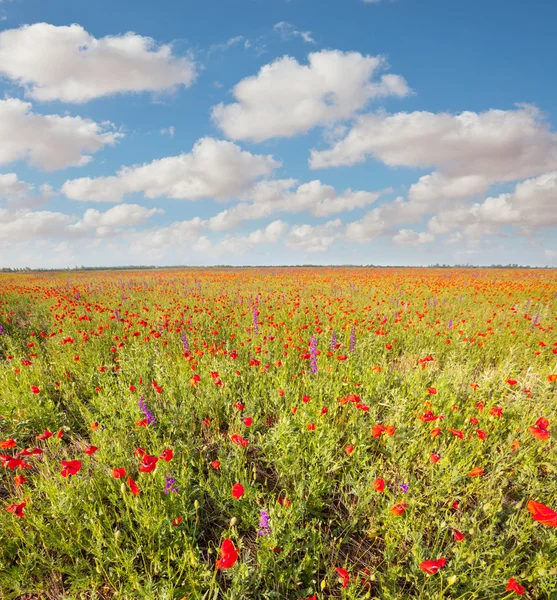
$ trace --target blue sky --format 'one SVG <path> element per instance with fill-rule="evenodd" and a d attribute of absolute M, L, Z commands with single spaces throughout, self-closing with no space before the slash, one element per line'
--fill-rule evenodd
<path fill-rule="evenodd" d="M 41 267 L 191 264 L 391 264 L 423 265 L 442 263 L 556 265 L 557 261 L 557 81 L 555 77 L 557 4 L 545 1 L 489 0 L 459 3 L 436 0 L 320 0 L 207 0 L 202 3 L 162 0 L 157 3 L 97 0 L 94 4 L 51 0 L 0 1 L 0 267 Z"/>

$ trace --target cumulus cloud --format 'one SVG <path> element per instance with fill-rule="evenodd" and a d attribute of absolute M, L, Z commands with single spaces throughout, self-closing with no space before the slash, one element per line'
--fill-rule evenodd
<path fill-rule="evenodd" d="M 522 106 L 514 110 L 489 110 L 482 113 L 466 112 L 458 114 L 421 112 L 389 114 L 379 112 L 361 117 L 345 137 L 326 150 L 311 152 L 310 165 L 313 169 L 360 163 L 370 156 L 390 166 L 401 166 L 417 168 L 435 168 L 435 172 L 419 181 L 410 192 L 416 196 L 434 198 L 449 194 L 454 197 L 483 192 L 493 182 L 512 181 L 541 174 L 557 167 L 557 136 L 535 107 Z"/>
<path fill-rule="evenodd" d="M 85 165 L 92 159 L 91 154 L 97 152 L 107 145 L 114 145 L 123 135 L 110 130 L 110 124 L 99 124 L 86 118 L 49 114 L 45 115 L 32 112 L 31 104 L 14 98 L 0 100 L 0 164 L 6 164 L 19 160 L 26 160 L 31 166 L 51 171 L 68 167 Z"/>
<path fill-rule="evenodd" d="M 254 181 L 270 174 L 281 165 L 270 156 L 258 155 L 242 150 L 234 143 L 207 137 L 198 140 L 190 153 L 158 159 L 143 165 L 121 168 L 115 176 L 92 178 L 86 177 L 66 181 L 62 187 L 62 192 L 71 200 L 99 202 L 121 202 L 125 194 L 140 192 L 149 198 L 167 197 L 177 199 L 195 200 L 202 198 L 226 199 L 241 194 L 251 187 Z"/>
<path fill-rule="evenodd" d="M 0 238 L 4 243 L 21 242 L 27 240 L 47 239 L 52 240 L 79 238 L 88 236 L 91 232 L 95 235 L 102 237 L 115 234 L 121 228 L 129 228 L 143 223 L 153 215 L 164 213 L 159 209 L 149 209 L 136 205 L 128 205 L 124 204 L 112 208 L 104 213 L 93 209 L 87 210 L 80 220 L 74 216 L 58 212 L 48 211 L 38 211 L 20 207 L 0 209 Z"/>
<path fill-rule="evenodd" d="M 323 225 L 314 226 L 307 224 L 292 226 L 286 238 L 285 243 L 287 247 L 297 250 L 303 253 L 320 253 L 327 252 L 333 242 L 341 237 L 341 233 L 340 228 L 342 224 L 340 219 L 327 222 Z"/>
<path fill-rule="evenodd" d="M 10 199 L 21 196 L 28 193 L 32 190 L 32 186 L 20 180 L 16 173 L 6 173 L 4 174 L 0 173 L 0 199 Z"/>
<path fill-rule="evenodd" d="M 355 191 L 348 189 L 340 194 L 331 186 L 322 184 L 319 179 L 297 186 L 298 182 L 292 178 L 286 180 L 272 180 L 258 182 L 247 196 L 251 202 L 242 202 L 229 209 L 222 211 L 209 220 L 209 228 L 215 231 L 221 231 L 233 229 L 243 221 L 268 217 L 278 212 L 295 213 L 306 211 L 317 217 L 327 217 L 333 214 L 364 207 L 376 201 L 381 195 L 377 192 Z"/>
<path fill-rule="evenodd" d="M 57 26 L 46 23 L 37 23 L 0 32 L 0 74 L 25 87 L 27 96 L 39 101 L 61 100 L 65 102 L 82 103 L 97 98 L 121 93 L 150 91 L 155 92 L 172 90 L 179 86 L 190 87 L 196 76 L 195 64 L 191 58 L 174 56 L 171 45 L 157 45 L 153 39 L 130 32 L 121 35 L 107 36 L 97 39 L 79 25 Z"/>
<path fill-rule="evenodd" d="M 257 75 L 242 80 L 232 89 L 237 102 L 227 105 L 222 103 L 212 108 L 213 119 L 229 138 L 250 140 L 258 142 L 275 137 L 289 137 L 306 132 L 317 125 L 331 125 L 338 121 L 350 118 L 375 98 L 390 96 L 404 97 L 410 91 L 404 79 L 400 75 L 384 74 L 379 77 L 379 72 L 387 67 L 385 57 L 364 55 L 357 52 L 344 52 L 333 50 L 325 50 L 309 54 L 307 65 L 302 65 L 294 58 L 286 56 L 262 67 Z"/>
<path fill-rule="evenodd" d="M 424 244 L 433 242 L 435 240 L 435 236 L 429 232 L 418 232 L 407 229 L 402 229 L 393 237 L 393 241 L 396 245 L 417 247 Z"/>
<path fill-rule="evenodd" d="M 475 203 L 471 205 L 462 205 L 442 210 L 430 219 L 428 227 L 429 231 L 435 234 L 448 233 L 456 229 L 461 229 L 465 236 L 476 238 L 491 234 L 497 233 L 502 227 L 509 226 L 517 228 L 524 234 L 530 234 L 543 228 L 557 226 L 557 171 L 542 174 L 536 178 L 531 178 L 517 184 L 512 192 L 486 198 L 483 202 Z"/>
<path fill-rule="evenodd" d="M 253 250 L 257 245 L 268 244 L 273 244 L 279 241 L 287 229 L 286 223 L 277 220 L 269 224 L 264 229 L 259 229 L 247 235 L 228 236 L 215 243 L 203 234 L 208 222 L 197 218 L 191 220 L 175 222 L 168 226 L 148 231 L 134 233 L 132 247 L 133 252 L 140 255 L 146 254 L 151 258 L 158 260 L 168 256 L 187 256 L 192 252 L 208 258 L 228 257 L 231 255 L 238 256 Z"/>

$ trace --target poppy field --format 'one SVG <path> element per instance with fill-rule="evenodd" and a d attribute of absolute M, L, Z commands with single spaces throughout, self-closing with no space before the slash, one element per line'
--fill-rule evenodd
<path fill-rule="evenodd" d="M 0 274 L 0 598 L 302 600 L 423 598 L 428 599 L 557 598 L 557 272 L 552 270 L 470 269 L 262 268 Z"/>

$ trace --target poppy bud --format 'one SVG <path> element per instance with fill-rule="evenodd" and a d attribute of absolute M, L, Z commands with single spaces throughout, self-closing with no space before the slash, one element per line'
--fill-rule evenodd
<path fill-rule="evenodd" d="M 235 526 L 237 522 L 237 518 L 236 517 L 232 517 L 232 519 L 230 521 L 230 527 L 234 527 Z"/>

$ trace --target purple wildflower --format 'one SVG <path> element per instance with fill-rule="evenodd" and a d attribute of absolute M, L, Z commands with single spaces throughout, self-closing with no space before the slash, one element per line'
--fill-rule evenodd
<path fill-rule="evenodd" d="M 448 329 L 451 329 L 453 325 L 453 319 L 451 318 L 448 323 Z"/>
<path fill-rule="evenodd" d="M 151 425 L 156 425 L 155 419 L 153 414 L 149 409 L 144 399 L 145 398 L 140 398 L 139 403 L 139 407 L 144 414 L 147 419 L 148 424 Z"/>
<path fill-rule="evenodd" d="M 119 322 L 120 321 L 119 312 L 117 308 L 115 308 L 114 311 L 115 320 Z"/>
<path fill-rule="evenodd" d="M 257 308 L 258 307 L 254 306 L 253 313 L 253 319 L 254 335 L 257 335 L 258 333 L 258 329 L 257 312 Z"/>
<path fill-rule="evenodd" d="M 178 488 L 173 485 L 176 481 L 174 477 L 168 476 L 170 477 L 166 477 L 166 483 L 164 492 L 167 496 L 170 492 L 178 492 Z"/>
<path fill-rule="evenodd" d="M 351 353 L 354 353 L 355 349 L 355 327 L 353 327 L 351 331 L 350 338 L 350 344 L 349 349 Z"/>
<path fill-rule="evenodd" d="M 269 514 L 264 510 L 260 510 L 260 517 L 259 526 L 261 529 L 257 531 L 257 535 L 261 536 L 270 534 L 271 533 L 269 525 Z"/>
<path fill-rule="evenodd" d="M 311 374 L 317 374 L 318 370 L 317 359 L 317 341 L 315 336 L 313 335 L 310 340 L 310 365 L 309 369 Z"/>
<path fill-rule="evenodd" d="M 403 483 L 399 485 L 403 493 L 406 494 L 408 492 L 409 488 L 409 486 L 407 484 Z"/>
<path fill-rule="evenodd" d="M 333 330 L 331 338 L 330 349 L 331 351 L 335 350 L 337 342 L 336 332 Z"/>
<path fill-rule="evenodd" d="M 187 338 L 186 333 L 184 332 L 181 337 L 181 338 L 183 345 L 184 351 L 187 352 L 189 351 L 189 344 Z"/>

